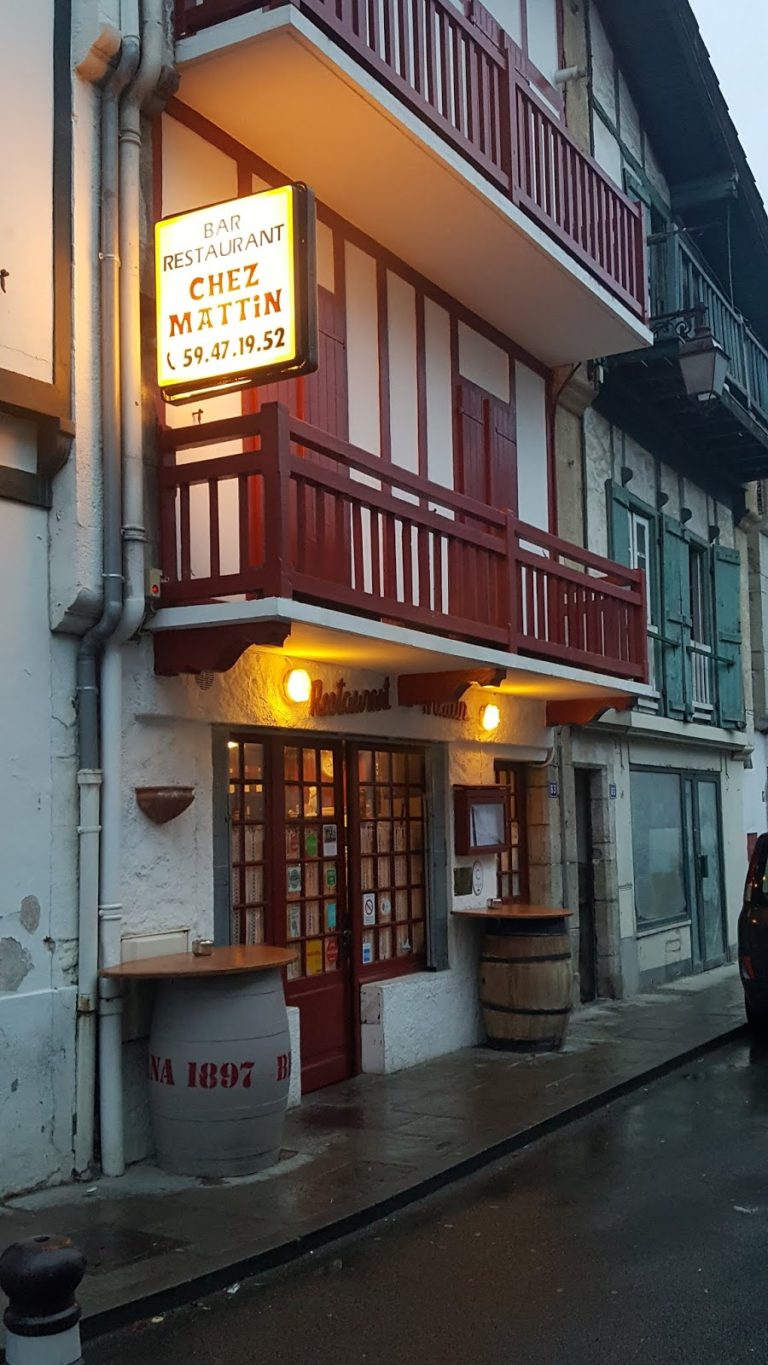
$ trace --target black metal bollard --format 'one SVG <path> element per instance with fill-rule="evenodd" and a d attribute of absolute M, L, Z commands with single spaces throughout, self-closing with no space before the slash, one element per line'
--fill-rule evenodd
<path fill-rule="evenodd" d="M 3 1317 L 6 1329 L 5 1365 L 79 1365 L 82 1360 L 79 1325 L 81 1310 L 75 1294 L 86 1269 L 85 1257 L 66 1236 L 39 1236 L 9 1245 L 0 1257 L 0 1287 L 10 1301 Z"/>

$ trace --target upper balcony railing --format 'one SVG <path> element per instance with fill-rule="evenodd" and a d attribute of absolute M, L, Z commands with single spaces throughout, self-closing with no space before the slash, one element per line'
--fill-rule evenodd
<path fill-rule="evenodd" d="M 269 404 L 259 413 L 191 427 L 169 428 L 163 433 L 164 461 L 160 476 L 163 597 L 166 606 L 180 606 L 241 596 L 295 598 L 506 651 L 559 662 L 624 679 L 645 680 L 647 672 L 646 609 L 642 574 L 575 546 L 461 494 L 425 480 L 292 418 L 281 405 Z M 200 447 L 222 445 L 235 439 L 253 448 L 200 460 Z M 185 450 L 194 451 L 194 458 L 183 463 Z"/>
<path fill-rule="evenodd" d="M 654 293 L 658 312 L 665 314 L 703 304 L 707 311 L 707 318 L 715 337 L 729 356 L 728 383 L 768 428 L 768 350 L 752 331 L 747 321 L 729 301 L 680 233 L 655 240 L 652 247 L 651 264 L 655 284 Z"/>
<path fill-rule="evenodd" d="M 524 74 L 521 50 L 474 0 L 465 0 L 468 13 L 477 12 L 475 23 L 448 0 L 176 0 L 177 35 L 181 37 L 245 12 L 291 5 L 319 26 L 476 167 L 482 174 L 562 245 L 637 316 L 644 319 L 647 308 L 643 225 L 640 206 L 630 201 L 593 160 L 582 151 L 547 103 L 535 93 Z"/>

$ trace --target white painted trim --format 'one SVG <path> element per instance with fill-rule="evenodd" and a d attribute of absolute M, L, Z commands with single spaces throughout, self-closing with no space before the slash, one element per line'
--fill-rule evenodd
<path fill-rule="evenodd" d="M 755 749 L 748 737 L 748 732 L 734 731 L 695 722 L 685 722 L 642 711 L 624 712 L 612 712 L 591 724 L 599 730 L 625 734 L 629 737 L 672 740 L 681 745 L 729 751 L 740 757 L 747 757 Z M 657 696 L 647 687 L 642 695 Z"/>
<path fill-rule="evenodd" d="M 543 660 L 432 634 L 426 631 L 392 625 L 373 619 L 345 613 L 295 600 L 272 597 L 251 601 L 240 600 L 160 609 L 149 624 L 149 629 L 154 632 L 243 624 L 261 621 L 281 621 L 290 626 L 295 623 L 380 641 L 397 647 L 438 656 L 438 665 L 463 664 L 498 667 L 590 687 L 597 693 L 623 694 L 639 698 L 653 696 L 650 686 Z"/>
<path fill-rule="evenodd" d="M 270 11 L 253 11 L 202 30 L 198 34 L 180 40 L 176 46 L 176 61 L 183 74 L 184 66 L 195 65 L 217 56 L 227 49 L 284 30 L 292 31 L 299 41 L 339 74 L 356 91 L 362 90 L 398 128 L 403 129 L 449 173 L 472 188 L 509 224 L 525 236 L 541 253 L 554 260 L 588 293 L 598 298 L 636 337 L 638 349 L 652 346 L 653 333 L 584 267 L 529 217 L 498 190 L 477 170 L 403 103 L 317 27 L 292 7 Z"/>

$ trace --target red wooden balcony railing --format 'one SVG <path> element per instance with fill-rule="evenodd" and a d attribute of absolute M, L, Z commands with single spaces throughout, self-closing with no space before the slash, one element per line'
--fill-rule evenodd
<path fill-rule="evenodd" d="M 327 32 L 583 264 L 639 317 L 646 316 L 646 283 L 641 206 L 629 200 L 594 161 L 581 150 L 551 108 L 532 89 L 524 74 L 522 52 L 474 0 L 465 0 L 465 7 L 476 19 L 465 17 L 450 0 L 176 0 L 177 36 L 187 35 L 243 12 L 292 4 Z"/>
<path fill-rule="evenodd" d="M 163 600 L 169 606 L 215 601 L 236 596 L 297 598 L 447 636 L 630 679 L 644 680 L 648 668 L 643 576 L 457 493 L 422 479 L 291 417 L 283 406 L 269 403 L 260 413 L 192 427 L 170 428 L 163 433 L 164 460 L 160 475 Z M 201 458 L 204 447 L 237 441 L 255 447 L 245 452 Z"/>

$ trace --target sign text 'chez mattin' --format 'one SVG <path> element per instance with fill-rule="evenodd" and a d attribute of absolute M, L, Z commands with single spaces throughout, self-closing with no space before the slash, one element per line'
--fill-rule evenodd
<path fill-rule="evenodd" d="M 304 185 L 291 184 L 160 220 L 155 227 L 158 383 L 166 399 L 179 402 L 194 398 L 204 391 L 220 391 L 307 373 L 317 368 L 315 209 L 313 194 Z"/>

